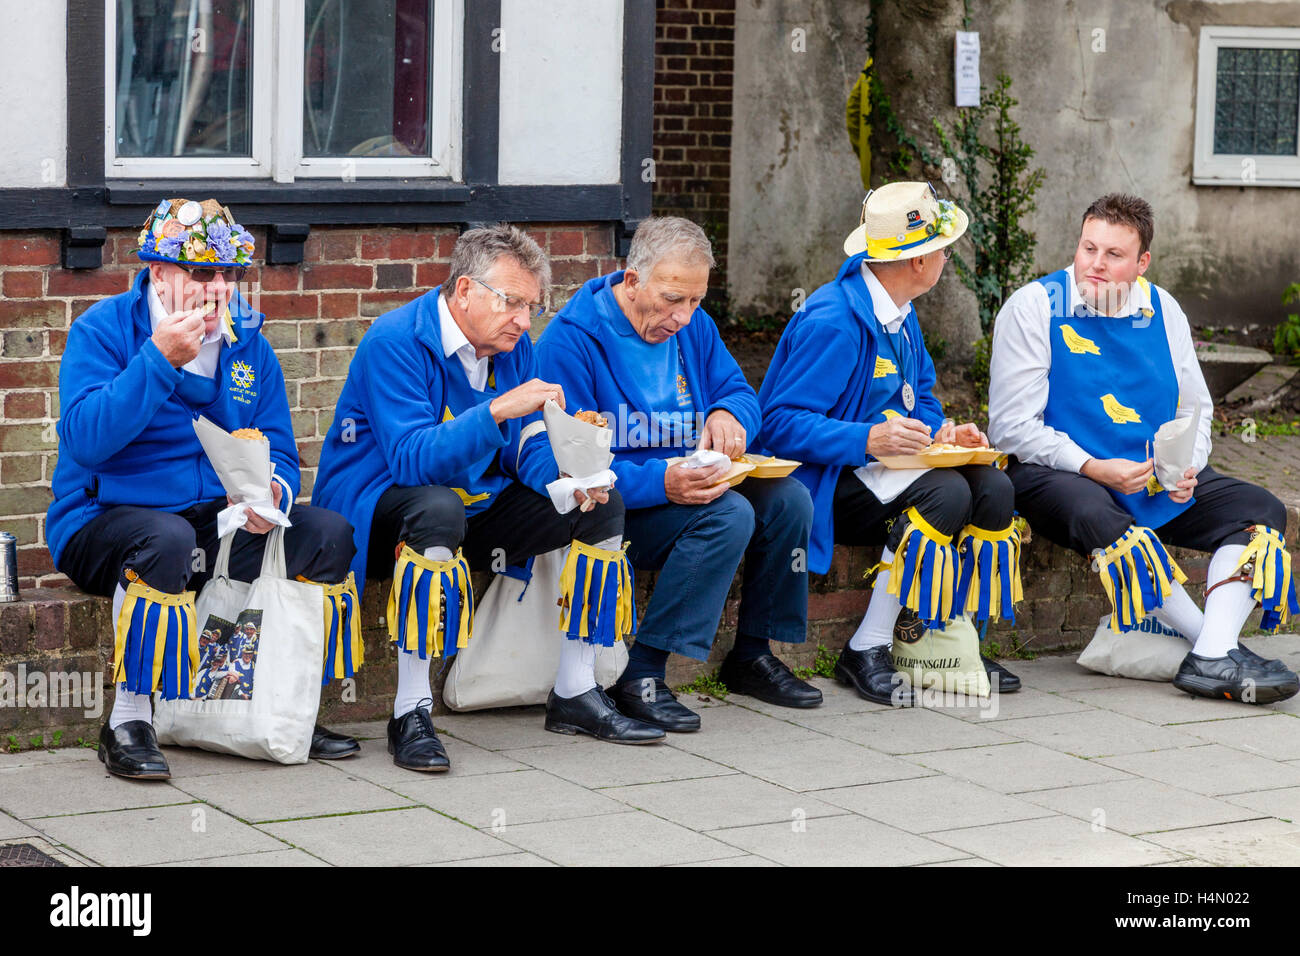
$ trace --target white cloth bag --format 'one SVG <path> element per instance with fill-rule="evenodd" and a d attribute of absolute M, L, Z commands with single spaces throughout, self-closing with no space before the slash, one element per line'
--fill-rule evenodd
<path fill-rule="evenodd" d="M 1107 675 L 1134 679 L 1171 682 L 1183 660 L 1191 649 L 1191 643 L 1177 631 L 1162 625 L 1153 615 L 1147 614 L 1134 630 L 1117 634 L 1110 628 L 1110 616 L 1102 617 L 1092 640 L 1079 655 L 1076 663 L 1090 670 Z"/>
<path fill-rule="evenodd" d="M 318 585 L 287 579 L 282 528 L 277 527 L 268 532 L 260 576 L 251 585 L 230 579 L 228 565 L 233 532 L 222 539 L 213 577 L 199 594 L 196 604 L 200 633 L 219 627 L 224 631 L 251 621 L 256 625 L 257 643 L 251 678 L 252 690 L 247 699 L 156 700 L 154 722 L 159 742 L 290 764 L 306 763 L 320 700 L 325 642 L 323 596 Z M 209 664 L 203 660 L 195 680 L 201 686 Z M 234 674 L 234 660 L 227 659 L 226 672 Z"/>
<path fill-rule="evenodd" d="M 557 602 L 560 578 L 568 546 L 535 557 L 529 582 L 497 573 L 475 611 L 472 640 L 457 652 L 443 688 L 443 700 L 450 710 L 464 711 L 545 703 L 554 682 L 564 637 L 558 629 L 559 613 Z M 627 646 L 620 640 L 609 648 L 596 646 L 596 678 L 603 688 L 613 684 L 628 664 Z"/>

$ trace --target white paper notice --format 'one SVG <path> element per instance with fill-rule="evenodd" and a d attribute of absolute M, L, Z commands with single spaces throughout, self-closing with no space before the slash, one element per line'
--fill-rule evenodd
<path fill-rule="evenodd" d="M 979 67 L 980 45 L 978 32 L 957 31 L 956 35 L 955 50 L 955 98 L 957 107 L 971 107 L 980 105 L 980 90 Z"/>

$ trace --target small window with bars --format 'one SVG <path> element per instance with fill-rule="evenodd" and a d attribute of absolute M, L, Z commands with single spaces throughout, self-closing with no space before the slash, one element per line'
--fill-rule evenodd
<path fill-rule="evenodd" d="M 1192 181 L 1202 184 L 1253 186 L 1300 186 L 1300 28 L 1246 28 L 1209 26 L 1202 28 L 1199 53 L 1196 122 L 1196 152 Z"/>

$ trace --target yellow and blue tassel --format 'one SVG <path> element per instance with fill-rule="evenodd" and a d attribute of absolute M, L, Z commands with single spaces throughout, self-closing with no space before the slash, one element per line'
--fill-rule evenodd
<path fill-rule="evenodd" d="M 1300 598 L 1297 594 L 1297 584 L 1292 571 L 1290 554 L 1286 551 L 1281 532 L 1263 525 L 1251 526 L 1252 538 L 1239 559 L 1236 569 L 1240 570 L 1249 565 L 1253 565 L 1251 580 L 1252 594 L 1263 610 L 1260 626 L 1263 631 L 1271 632 L 1287 622 L 1291 615 L 1300 615 Z"/>
<path fill-rule="evenodd" d="M 957 598 L 960 564 L 957 548 L 952 544 L 952 536 L 940 533 L 927 522 L 913 506 L 903 514 L 909 522 L 894 554 L 887 592 L 898 597 L 901 603 L 915 612 L 927 628 L 941 630 L 961 608 Z"/>
<path fill-rule="evenodd" d="M 421 659 L 444 657 L 449 659 L 468 644 L 471 635 L 474 600 L 468 564 L 460 550 L 451 558 L 441 561 L 428 560 L 404 543 L 396 563 L 386 616 L 390 638 L 404 651 L 418 654 Z M 442 618 L 442 605 L 445 596 L 445 619 Z"/>
<path fill-rule="evenodd" d="M 621 550 L 602 549 L 574 540 L 560 576 L 560 614 L 559 627 L 568 639 L 581 640 L 607 647 L 635 633 L 634 574 L 626 553 L 626 543 Z"/>
<path fill-rule="evenodd" d="M 972 619 L 982 622 L 999 616 L 1010 623 L 1015 623 L 1014 605 L 1023 599 L 1020 565 L 1021 539 L 1014 521 L 1004 530 L 992 532 L 969 525 L 963 530 L 959 539 L 958 550 L 961 560 L 961 575 L 956 606 L 963 608 Z"/>
<path fill-rule="evenodd" d="M 1116 634 L 1133 630 L 1149 612 L 1162 606 L 1171 592 L 1172 582 L 1186 582 L 1186 576 L 1170 556 L 1152 529 L 1134 525 L 1106 549 L 1094 552 L 1093 569 L 1100 572 L 1103 588 L 1112 607 L 1111 628 Z"/>
<path fill-rule="evenodd" d="M 157 690 L 164 700 L 189 699 L 199 664 L 198 633 L 194 592 L 190 591 L 174 594 L 158 591 L 150 587 L 132 571 L 128 570 L 126 595 L 115 626 L 114 683 L 125 683 L 129 692 L 148 695 Z"/>
<path fill-rule="evenodd" d="M 328 684 L 331 679 L 354 678 L 356 669 L 364 662 L 364 647 L 361 635 L 359 602 L 353 573 L 349 572 L 345 581 L 333 584 L 312 581 L 300 575 L 299 580 L 319 586 L 323 593 L 325 629 L 326 633 L 325 656 L 322 684 Z"/>

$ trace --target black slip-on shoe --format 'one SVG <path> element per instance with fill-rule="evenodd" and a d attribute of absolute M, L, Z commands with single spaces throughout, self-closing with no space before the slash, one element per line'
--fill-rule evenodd
<path fill-rule="evenodd" d="M 387 726 L 388 752 L 393 755 L 395 765 L 410 770 L 424 772 L 444 772 L 449 770 L 450 762 L 444 746 L 437 736 L 429 711 L 422 701 L 415 709 L 401 716 L 390 719 Z"/>
<path fill-rule="evenodd" d="M 841 683 L 854 687 L 860 697 L 874 702 L 899 707 L 913 706 L 915 702 L 911 687 L 903 677 L 897 673 L 892 660 L 890 645 L 882 644 L 859 651 L 845 646 L 834 668 L 834 676 Z"/>
<path fill-rule="evenodd" d="M 1227 699 L 1256 704 L 1267 704 L 1290 698 L 1300 692 L 1300 677 L 1290 670 L 1272 670 L 1238 648 L 1232 648 L 1225 657 L 1207 658 L 1188 652 L 1173 680 L 1173 685 L 1192 695 L 1215 699 Z"/>
<path fill-rule="evenodd" d="M 622 713 L 601 687 L 597 686 L 574 698 L 560 698 L 552 689 L 546 703 L 545 730 L 568 735 L 584 733 L 605 741 L 632 745 L 651 744 L 663 741 L 666 735 L 661 728 Z"/>
<path fill-rule="evenodd" d="M 1266 670 L 1275 671 L 1290 671 L 1287 666 L 1282 660 L 1264 658 L 1239 641 L 1238 648 L 1246 657 L 1264 666 Z"/>
<path fill-rule="evenodd" d="M 339 759 L 358 753 L 361 747 L 357 740 L 349 736 L 333 732 L 318 724 L 314 728 L 309 754 L 311 759 Z"/>
<path fill-rule="evenodd" d="M 999 693 L 1013 693 L 1021 689 L 1021 679 L 1009 671 L 999 662 L 993 660 L 981 654 L 981 661 L 992 685 L 996 686 Z"/>
<path fill-rule="evenodd" d="M 701 724 L 701 716 L 682 705 L 668 687 L 663 679 L 647 677 L 615 684 L 607 693 L 622 714 L 671 732 L 681 733 L 699 731 Z"/>
<path fill-rule="evenodd" d="M 819 706 L 824 700 L 821 691 L 796 677 L 785 663 L 772 654 L 766 654 L 751 660 L 739 661 L 728 655 L 721 666 L 718 679 L 731 692 L 746 695 L 779 706 L 795 708 L 811 708 Z"/>
<path fill-rule="evenodd" d="M 159 747 L 153 725 L 150 721 L 137 720 L 126 722 L 111 730 L 106 721 L 100 735 L 99 759 L 110 773 L 124 778 L 165 780 L 170 778 L 169 766 Z"/>

